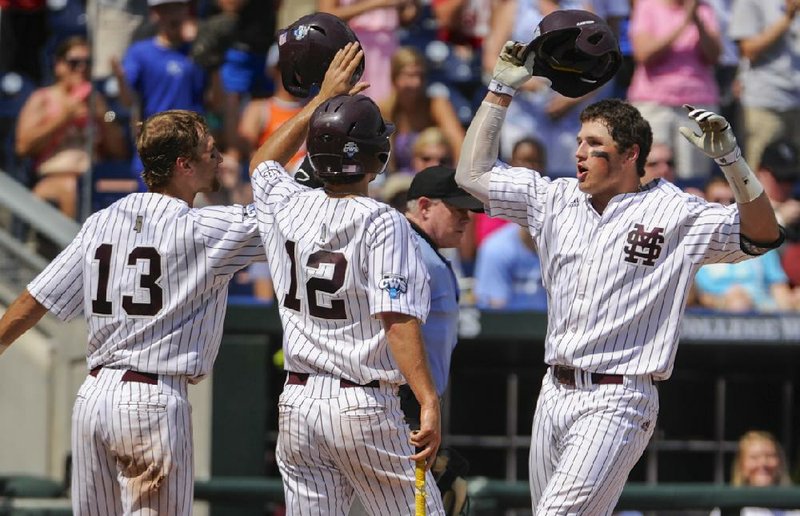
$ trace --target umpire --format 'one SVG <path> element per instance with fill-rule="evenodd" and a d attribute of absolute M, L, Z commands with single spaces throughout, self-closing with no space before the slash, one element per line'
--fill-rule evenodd
<path fill-rule="evenodd" d="M 459 187 L 455 181 L 455 170 L 448 167 L 436 166 L 427 168 L 415 175 L 408 192 L 406 216 L 411 225 L 430 277 L 431 306 L 428 318 L 421 328 L 431 370 L 437 393 L 441 398 L 448 384 L 451 357 L 457 343 L 458 331 L 459 290 L 457 280 L 449 261 L 440 253 L 438 249 L 458 247 L 469 221 L 469 211 L 482 212 L 483 206 L 481 202 Z M 433 472 L 443 497 L 445 509 L 448 515 L 462 514 L 466 509 L 466 483 L 462 478 L 466 473 L 467 463 L 451 449 L 442 449 L 439 454 Z M 419 426 L 419 405 L 407 384 L 400 387 L 401 404 L 411 429 Z"/>

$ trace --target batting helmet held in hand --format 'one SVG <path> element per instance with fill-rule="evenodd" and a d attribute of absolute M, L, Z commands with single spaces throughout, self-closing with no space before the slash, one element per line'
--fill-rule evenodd
<path fill-rule="evenodd" d="M 610 80 L 620 67 L 622 59 L 617 39 L 603 18 L 585 10 L 557 10 L 544 17 L 539 24 L 534 34 L 534 38 L 528 46 L 527 52 L 534 52 L 535 60 L 532 73 L 550 79 L 552 89 L 568 97 L 577 98 L 595 90 Z"/>
<path fill-rule="evenodd" d="M 314 112 L 309 123 L 307 150 L 310 161 L 317 176 L 323 181 L 327 178 L 383 172 L 389 160 L 390 150 L 389 136 L 394 132 L 394 125 L 383 120 L 379 108 L 370 98 L 363 95 L 340 95 L 330 99 L 318 107 Z"/>
<path fill-rule="evenodd" d="M 336 53 L 349 43 L 359 42 L 358 38 L 345 22 L 330 13 L 317 12 L 302 17 L 280 32 L 278 38 L 279 56 L 278 65 L 282 78 L 283 85 L 292 95 L 304 98 L 309 96 L 313 86 L 321 84 L 326 72 Z M 364 73 L 364 57 L 353 74 L 352 81 L 354 85 Z"/>

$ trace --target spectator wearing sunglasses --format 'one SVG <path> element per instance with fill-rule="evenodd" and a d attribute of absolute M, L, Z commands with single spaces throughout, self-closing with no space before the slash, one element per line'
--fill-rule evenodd
<path fill-rule="evenodd" d="M 415 174 L 426 168 L 433 166 L 453 166 L 453 161 L 450 148 L 443 132 L 438 127 L 428 127 L 417 136 L 412 148 L 412 170 Z"/>
<path fill-rule="evenodd" d="M 89 117 L 91 85 L 89 81 L 90 51 L 87 41 L 82 37 L 76 36 L 64 40 L 56 50 L 54 68 L 55 84 L 37 89 L 29 98 L 21 110 L 17 123 L 15 147 L 18 155 L 32 158 L 34 166 L 33 193 L 54 205 L 68 217 L 76 218 L 78 214 L 78 180 L 88 169 L 93 158 L 125 158 L 128 153 L 128 147 L 122 127 L 108 113 L 107 103 L 100 95 L 96 95 L 94 102 L 94 117 Z M 90 155 L 88 150 L 89 144 L 90 124 L 94 124 L 93 145 L 95 156 Z"/>

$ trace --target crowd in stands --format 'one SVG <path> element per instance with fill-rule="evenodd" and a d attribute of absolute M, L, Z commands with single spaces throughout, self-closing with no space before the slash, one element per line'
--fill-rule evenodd
<path fill-rule="evenodd" d="M 645 182 L 660 178 L 676 183 L 688 193 L 729 206 L 734 198 L 715 165 L 678 135 L 679 126 L 689 125 L 684 103 L 722 113 L 731 122 L 750 166 L 756 171 L 788 236 L 782 249 L 742 264 L 704 266 L 699 271 L 689 309 L 737 312 L 796 312 L 800 310 L 800 22 L 798 0 L 153 0 L 0 0 L 0 167 L 71 218 L 79 219 L 132 191 L 144 190 L 133 142 L 137 122 L 158 111 L 179 107 L 204 113 L 224 154 L 221 175 L 223 191 L 205 196 L 198 204 L 249 203 L 252 197 L 246 167 L 253 151 L 304 104 L 282 87 L 275 40 L 279 29 L 315 9 L 333 13 L 349 23 L 365 49 L 367 91 L 395 127 L 389 171 L 374 182 L 371 194 L 403 211 L 412 175 L 431 165 L 455 166 L 467 125 L 484 94 L 488 75 L 505 40 L 531 41 L 537 22 L 555 9 L 589 9 L 604 17 L 618 35 L 625 64 L 612 82 L 580 99 L 567 98 L 552 91 L 543 80 L 533 78 L 516 94 L 503 127 L 500 157 L 511 166 L 529 167 L 552 179 L 574 176 L 578 115 L 585 106 L 604 97 L 624 97 L 637 106 L 653 127 L 654 144 L 647 161 Z M 518 227 L 475 213 L 461 247 L 449 254 L 466 289 L 461 301 L 494 310 L 545 310 L 546 302 L 535 244 Z M 251 269 L 233 282 L 232 295 L 267 300 L 272 297 L 268 267 Z M 88 207 L 79 192 L 86 180 L 91 180 L 92 202 Z M 302 148 L 286 167 L 293 173 L 306 157 Z"/>

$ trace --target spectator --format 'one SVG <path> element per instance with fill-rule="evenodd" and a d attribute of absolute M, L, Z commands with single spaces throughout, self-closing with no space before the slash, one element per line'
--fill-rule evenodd
<path fill-rule="evenodd" d="M 718 311 L 735 313 L 756 312 L 793 311 L 800 309 L 800 298 L 789 286 L 787 277 L 782 268 L 778 251 L 772 250 L 751 260 L 732 264 L 717 263 L 703 266 L 698 271 L 695 278 L 695 286 L 700 306 Z M 730 206 L 734 200 L 733 192 L 725 179 L 715 177 L 706 184 L 705 197 L 710 202 L 721 202 Z"/>
<path fill-rule="evenodd" d="M 155 37 L 137 42 L 130 46 L 121 64 L 117 61 L 112 61 L 112 67 L 120 86 L 120 99 L 128 108 L 137 103 L 139 114 L 134 108 L 134 115 L 146 118 L 156 113 L 172 109 L 183 109 L 203 113 L 205 81 L 202 69 L 189 58 L 191 46 L 184 38 L 183 27 L 189 16 L 188 0 L 147 0 L 156 23 L 157 33 Z M 146 190 L 140 176 L 142 167 L 139 157 L 135 155 L 132 164 L 132 171 L 140 181 L 140 190 Z"/>
<path fill-rule="evenodd" d="M 703 0 L 713 8 L 719 25 L 722 45 L 722 51 L 715 70 L 715 74 L 720 96 L 720 114 L 728 120 L 735 135 L 742 135 L 741 142 L 745 142 L 744 136 L 745 132 L 742 128 L 742 118 L 740 98 L 741 84 L 738 77 L 739 73 L 740 57 L 737 45 L 730 37 L 729 30 L 734 0 Z"/>
<path fill-rule="evenodd" d="M 449 167 L 453 165 L 453 161 L 450 148 L 446 139 L 442 131 L 437 127 L 428 127 L 419 134 L 414 143 L 412 149 L 412 162 L 411 166 L 412 172 L 416 173 L 428 167 L 441 165 Z"/>
<path fill-rule="evenodd" d="M 654 179 L 659 178 L 672 182 L 676 181 L 675 180 L 674 162 L 672 149 L 669 145 L 662 143 L 654 143 L 651 149 L 645 164 L 645 174 L 641 180 L 641 184 L 646 184 Z"/>
<path fill-rule="evenodd" d="M 99 94 L 94 96 L 94 116 L 89 117 L 91 86 L 89 81 L 90 49 L 84 37 L 76 36 L 63 41 L 56 50 L 54 66 L 55 84 L 34 91 L 23 106 L 18 119 L 16 135 L 16 151 L 19 155 L 33 158 L 35 171 L 33 194 L 52 203 L 68 217 L 76 218 L 78 214 L 78 189 L 79 179 L 89 168 L 93 157 L 89 150 L 91 144 L 98 158 L 124 158 L 128 156 L 128 147 L 124 132 L 110 113 L 104 100 Z M 95 126 L 94 141 L 90 142 L 90 123 Z"/>
<path fill-rule="evenodd" d="M 761 155 L 768 143 L 781 137 L 787 138 L 800 148 L 800 47 L 796 44 L 800 36 L 800 26 L 797 22 L 796 17 L 800 4 L 795 0 L 734 0 L 729 32 L 731 38 L 738 43 L 740 54 L 747 64 L 742 71 L 742 102 L 745 131 L 745 157 L 754 168 L 759 166 Z"/>
<path fill-rule="evenodd" d="M 220 0 L 221 5 L 236 4 L 238 15 L 233 36 L 233 42 L 226 50 L 220 74 L 224 106 L 223 111 L 224 144 L 228 149 L 237 142 L 237 127 L 243 101 L 250 95 L 262 96 L 272 91 L 272 85 L 268 84 L 264 71 L 264 65 L 269 50 L 275 39 L 276 13 L 280 0 Z"/>
<path fill-rule="evenodd" d="M 119 0 L 115 1 L 99 0 L 87 0 L 86 7 L 90 30 L 92 35 L 92 55 L 93 55 L 91 75 L 93 79 L 103 79 L 112 75 L 112 60 L 120 60 L 131 43 L 133 39 L 134 32 L 146 21 L 147 9 L 147 0 Z"/>
<path fill-rule="evenodd" d="M 714 9 L 698 0 L 638 0 L 634 7 L 629 29 L 636 65 L 627 97 L 639 110 L 652 127 L 654 143 L 664 143 L 672 147 L 675 154 L 676 174 L 681 179 L 708 178 L 710 170 L 707 158 L 679 134 L 678 127 L 686 122 L 684 103 L 711 111 L 718 111 L 719 93 L 714 74 L 714 69 L 723 48 Z"/>
<path fill-rule="evenodd" d="M 790 140 L 779 140 L 769 144 L 763 151 L 761 160 L 757 170 L 757 176 L 762 183 L 767 194 L 773 205 L 778 222 L 785 227 L 788 241 L 793 242 L 800 241 L 800 201 L 794 198 L 794 190 L 800 175 L 800 155 L 797 148 Z"/>
<path fill-rule="evenodd" d="M 275 86 L 275 92 L 272 96 L 265 98 L 254 98 L 249 101 L 241 116 L 238 131 L 242 146 L 242 157 L 245 161 L 249 161 L 250 154 L 267 140 L 283 123 L 301 110 L 303 106 L 302 100 L 290 94 L 283 86 L 278 65 L 278 49 L 275 44 L 268 53 L 267 70 Z M 298 169 L 306 154 L 304 142 L 294 155 L 283 167 L 292 174 Z"/>
<path fill-rule="evenodd" d="M 411 172 L 412 168 L 411 161 L 413 144 L 419 133 L 428 127 L 434 126 L 439 128 L 446 137 L 452 156 L 458 156 L 464 136 L 464 130 L 450 101 L 445 97 L 429 95 L 426 91 L 425 60 L 418 50 L 410 47 L 400 47 L 392 57 L 391 66 L 392 93 L 386 101 L 379 104 L 384 117 L 394 122 L 396 129 L 392 146 L 392 156 L 395 172 Z"/>
<path fill-rule="evenodd" d="M 318 11 L 328 12 L 346 21 L 357 36 L 364 51 L 366 67 L 362 79 L 371 85 L 366 92 L 377 104 L 386 101 L 392 90 L 390 62 L 399 45 L 396 30 L 402 25 L 408 25 L 416 18 L 419 10 L 418 0 L 317 0 Z"/>
<path fill-rule="evenodd" d="M 0 72 L 16 72 L 24 75 L 38 84 L 42 81 L 42 65 L 41 54 L 48 37 L 47 22 L 47 0 L 0 0 L 0 10 L 2 14 L 0 18 Z"/>
<path fill-rule="evenodd" d="M 738 487 L 756 487 L 787 486 L 792 485 L 783 448 L 774 436 L 768 432 L 751 430 L 742 435 L 739 440 L 737 451 L 732 464 L 731 479 L 731 485 Z M 745 507 L 739 512 L 739 516 L 800 516 L 800 511 L 773 510 L 762 508 Z M 710 516 L 720 516 L 720 509 L 715 509 Z"/>
<path fill-rule="evenodd" d="M 524 310 L 546 311 L 547 303 L 547 296 L 543 286 L 541 268 L 535 245 L 527 230 L 515 224 L 507 224 L 486 238 L 478 250 L 475 269 L 475 294 L 477 307 L 483 309 Z"/>
<path fill-rule="evenodd" d="M 779 140 L 767 145 L 762 155 L 761 164 L 757 170 L 757 175 L 773 205 L 778 221 L 784 226 L 787 240 L 782 249 L 782 265 L 789 279 L 789 283 L 796 291 L 800 284 L 800 200 L 796 199 L 794 194 L 797 183 L 800 178 L 800 161 L 797 148 L 793 143 L 787 140 Z"/>
<path fill-rule="evenodd" d="M 762 431 L 749 431 L 740 438 L 736 455 L 732 465 L 731 484 L 738 487 L 745 486 L 762 487 L 782 485 L 786 486 L 791 484 L 784 452 L 781 446 L 772 434 Z"/>

